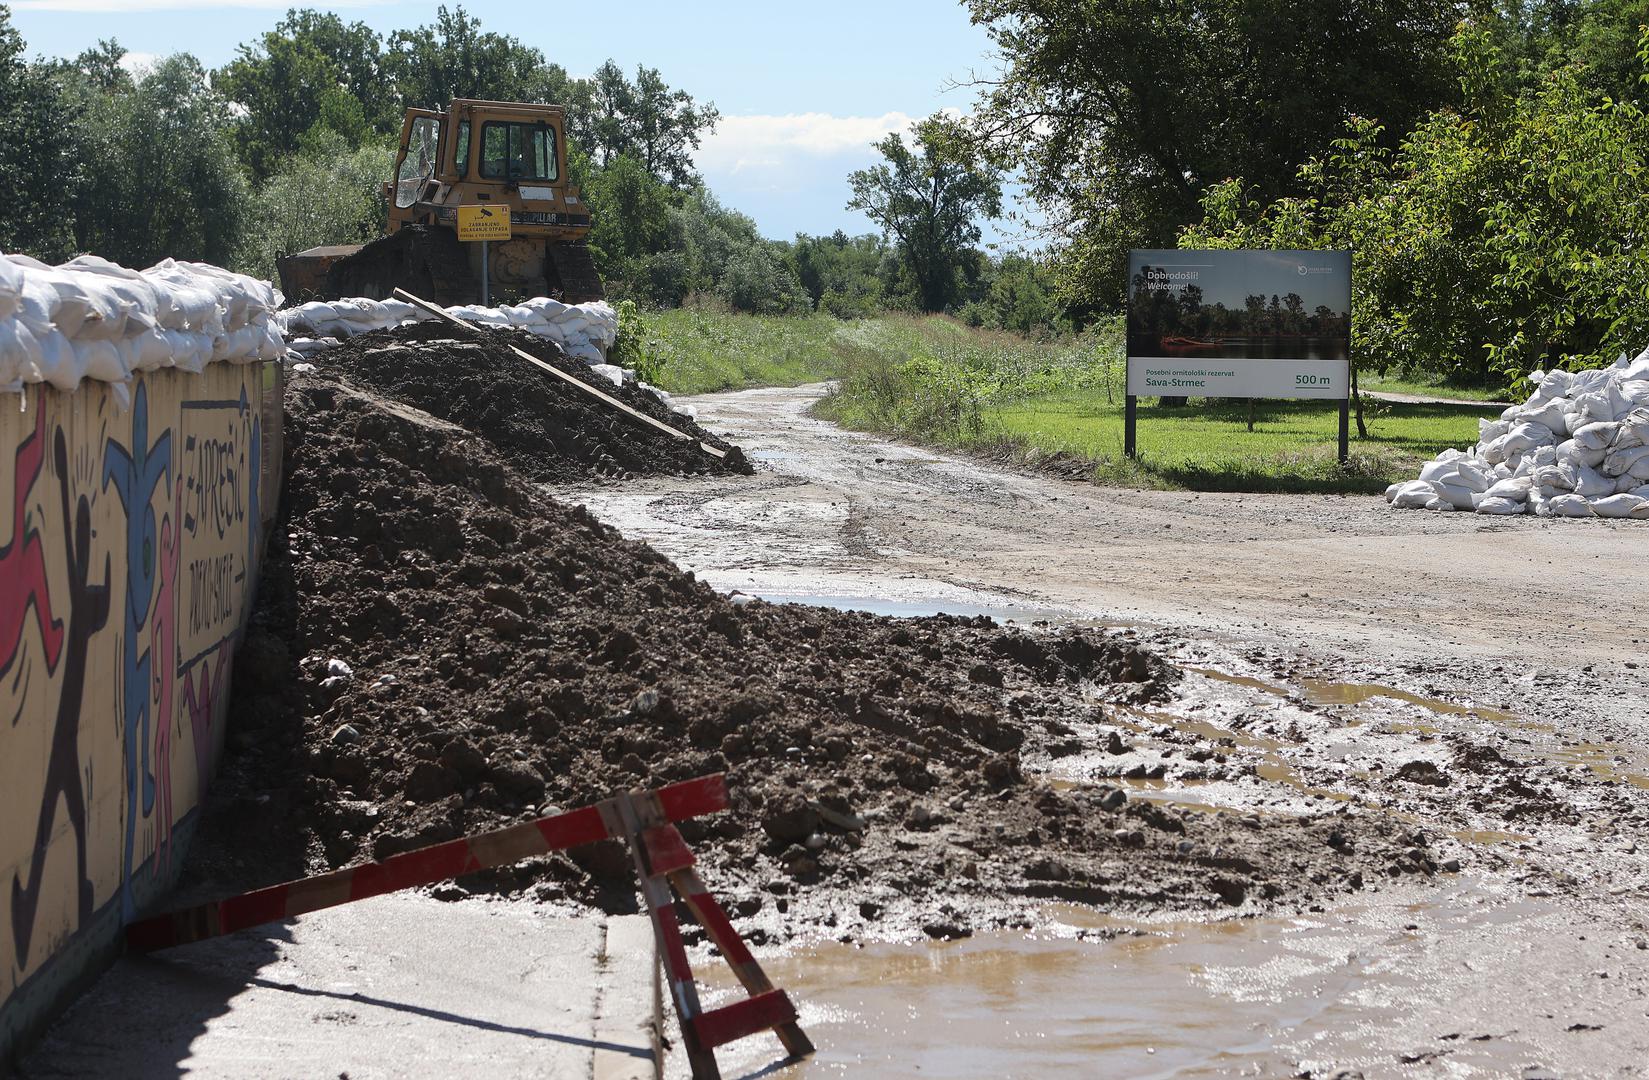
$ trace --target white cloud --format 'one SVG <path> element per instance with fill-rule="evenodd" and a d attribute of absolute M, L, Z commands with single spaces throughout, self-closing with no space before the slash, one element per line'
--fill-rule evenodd
<path fill-rule="evenodd" d="M 120 67 L 135 75 L 142 70 L 153 66 L 158 58 L 157 54 L 146 52 L 129 51 L 124 54 L 119 62 Z"/>
<path fill-rule="evenodd" d="M 899 111 L 876 116 L 836 116 L 825 113 L 811 112 L 802 114 L 723 116 L 712 134 L 706 137 L 694 158 L 700 170 L 725 174 L 781 168 L 800 159 L 844 156 L 869 157 L 872 144 L 891 132 L 906 132 L 918 119 Z"/>
<path fill-rule="evenodd" d="M 12 0 L 10 6 L 15 11 L 67 12 L 72 13 L 136 13 L 169 10 L 203 10 L 233 8 L 258 8 L 281 9 L 297 6 L 292 0 Z M 330 8 L 376 6 L 393 0 L 334 0 L 326 6 Z"/>

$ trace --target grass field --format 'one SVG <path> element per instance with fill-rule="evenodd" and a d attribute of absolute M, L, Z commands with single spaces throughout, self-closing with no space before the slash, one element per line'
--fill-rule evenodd
<path fill-rule="evenodd" d="M 1490 388 L 1466 386 L 1372 374 L 1364 374 L 1359 381 L 1362 390 L 1425 396 L 1490 401 L 1512 401 L 1518 397 L 1503 388 Z"/>
<path fill-rule="evenodd" d="M 1319 402 L 1259 401 L 1254 406 L 1254 431 L 1248 431 L 1249 405 L 1241 400 L 1194 399 L 1182 408 L 1166 408 L 1150 398 L 1140 404 L 1138 460 L 1123 456 L 1123 368 L 1118 327 L 1102 326 L 1077 339 L 1038 344 L 1009 334 L 975 330 L 949 318 L 897 316 L 845 323 L 828 316 L 760 317 L 685 308 L 649 316 L 649 378 L 674 394 L 837 379 L 837 388 L 817 406 L 818 414 L 850 427 L 960 449 L 983 451 L 1033 464 L 1058 454 L 1091 468 L 1096 483 L 1205 490 L 1371 492 L 1415 475 L 1420 463 L 1443 449 L 1475 443 L 1478 418 L 1491 412 L 1473 407 L 1371 403 L 1366 414 L 1370 438 L 1352 438 L 1350 461 L 1342 467 L 1336 456 L 1337 409 Z M 1387 383 L 1381 389 L 1468 397 L 1460 389 Z"/>
<path fill-rule="evenodd" d="M 1165 408 L 1151 401 L 1141 403 L 1138 420 L 1138 460 L 1131 461 L 1123 455 L 1123 406 L 1092 391 L 1037 395 L 985 411 L 984 432 L 962 444 L 997 445 L 1028 459 L 1061 453 L 1093 463 L 1097 483 L 1204 490 L 1374 492 L 1399 479 L 1411 479 L 1422 461 L 1451 446 L 1460 447 L 1476 442 L 1478 410 L 1467 406 L 1389 405 L 1384 415 L 1368 417 L 1370 439 L 1351 438 L 1349 463 L 1342 467 L 1337 460 L 1338 409 L 1318 402 L 1256 401 L 1254 431 L 1247 430 L 1247 401 L 1194 399 L 1183 408 Z"/>

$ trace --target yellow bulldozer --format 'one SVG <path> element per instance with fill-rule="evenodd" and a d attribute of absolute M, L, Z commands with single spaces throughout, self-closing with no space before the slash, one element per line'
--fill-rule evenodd
<path fill-rule="evenodd" d="M 519 297 L 550 296 L 571 304 L 604 298 L 604 290 L 587 245 L 592 220 L 578 189 L 567 181 L 564 111 L 561 106 L 458 99 L 443 112 L 410 108 L 405 113 L 393 179 L 382 186 L 387 209 L 386 235 L 367 244 L 320 246 L 276 260 L 282 288 L 290 303 L 353 296 L 386 299 L 397 287 L 446 305 L 473 303 L 491 291 Z M 458 240 L 459 207 L 508 209 L 511 238 L 482 245 Z"/>

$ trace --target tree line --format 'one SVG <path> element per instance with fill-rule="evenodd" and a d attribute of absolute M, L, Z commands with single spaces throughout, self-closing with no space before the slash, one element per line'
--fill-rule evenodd
<path fill-rule="evenodd" d="M 212 262 L 268 277 L 278 256 L 318 244 L 364 242 L 380 234 L 385 220 L 379 185 L 388 179 L 405 108 L 443 108 L 454 97 L 554 103 L 566 106 L 570 179 L 581 186 L 594 218 L 591 247 L 614 297 L 675 306 L 694 296 L 712 296 L 738 310 L 773 314 L 822 310 L 850 319 L 890 308 L 961 311 L 980 324 L 1047 332 L 1062 319 L 1047 267 L 1029 256 L 991 257 L 979 249 L 976 213 L 1000 209 L 999 171 L 967 162 L 957 124 L 936 117 L 919 128 L 909 149 L 897 135 L 882 143 L 891 165 L 854 182 L 854 202 L 885 228 L 883 234 L 763 238 L 752 218 L 722 204 L 694 169 L 693 156 L 720 113 L 643 64 L 630 73 L 609 60 L 584 79 L 510 35 L 488 31 L 462 8 L 441 7 L 430 24 L 383 34 L 329 12 L 295 8 L 214 71 L 181 52 L 133 72 L 119 43 L 105 40 L 71 60 L 30 58 L 5 6 L 0 4 L 0 184 L 17 196 L 0 226 L 0 247 L 55 262 L 85 251 L 139 267 L 168 256 Z M 930 165 L 941 174 L 934 215 L 920 188 Z"/>
<path fill-rule="evenodd" d="M 1174 247 L 1344 248 L 1354 251 L 1354 354 L 1364 367 L 1480 384 L 1511 384 L 1532 368 L 1596 366 L 1649 345 L 1649 32 L 1648 0 L 1136 0 L 965 0 L 974 20 L 987 28 L 998 50 L 998 68 L 971 81 L 979 93 L 972 131 L 980 155 L 994 155 L 1019 171 L 1046 216 L 1059 300 L 1077 320 L 1121 308 L 1128 249 Z"/>

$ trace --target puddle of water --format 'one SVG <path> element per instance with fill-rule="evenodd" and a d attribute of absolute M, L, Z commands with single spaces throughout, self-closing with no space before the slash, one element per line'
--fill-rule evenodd
<path fill-rule="evenodd" d="M 1599 778 L 1608 781 L 1625 783 L 1637 788 L 1649 790 L 1649 776 L 1633 772 L 1614 759 L 1624 756 L 1622 746 L 1606 743 L 1581 743 L 1569 746 L 1559 746 L 1545 752 L 1543 756 L 1558 764 L 1583 766 Z"/>
<path fill-rule="evenodd" d="M 776 1046 L 770 1038 L 737 1043 L 720 1051 L 724 1075 L 928 1077 L 1171 1076 L 1285 1075 L 1353 1068 L 1389 1075 L 1395 1049 L 1435 1045 L 1446 1052 L 1454 1075 L 1505 1075 L 1542 1055 L 1515 1034 L 1474 1042 L 1445 1033 L 1508 1032 L 1535 1018 L 1508 1014 L 1552 1009 L 1541 1002 L 1499 1010 L 1497 980 L 1530 977 L 1548 959 L 1559 970 L 1585 961 L 1530 957 L 1530 946 L 1552 935 L 1552 909 L 1527 901 L 1499 904 L 1463 891 L 1415 902 L 1371 898 L 1321 916 L 1204 922 L 1129 920 L 1078 906 L 1051 910 L 1058 924 L 1041 934 L 987 933 L 957 942 L 857 947 L 832 943 L 761 961 L 771 978 L 798 1002 L 801 1022 L 819 1048 L 816 1058 L 769 1072 Z M 731 980 L 718 974 L 704 1002 L 710 1008 L 734 999 Z M 667 1075 L 685 1074 L 677 1054 Z"/>
<path fill-rule="evenodd" d="M 1527 835 L 1495 830 L 1456 830 L 1448 834 L 1466 843 L 1487 846 L 1526 842 L 1531 838 Z"/>
<path fill-rule="evenodd" d="M 1415 705 L 1441 715 L 1469 716 L 1497 723 L 1520 725 L 1523 721 L 1504 710 L 1472 705 L 1463 705 L 1441 699 L 1418 695 L 1380 684 L 1345 683 L 1309 678 L 1300 682 L 1306 701 L 1319 706 L 1350 706 L 1361 705 L 1375 699 L 1386 699 Z M 1186 670 L 1211 679 L 1260 691 L 1286 699 L 1293 696 L 1287 687 L 1253 677 L 1237 675 L 1210 668 L 1187 667 Z"/>
<path fill-rule="evenodd" d="M 1319 705 L 1360 705 L 1379 697 L 1415 705 L 1437 714 L 1455 716 L 1468 716 L 1496 723 L 1519 723 L 1518 718 L 1506 711 L 1480 706 L 1459 704 L 1439 699 L 1414 694 L 1383 685 L 1343 683 L 1306 678 L 1301 684 L 1309 701 Z"/>

